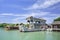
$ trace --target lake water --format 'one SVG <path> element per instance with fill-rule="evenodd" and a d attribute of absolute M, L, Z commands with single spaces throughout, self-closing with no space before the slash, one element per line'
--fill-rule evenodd
<path fill-rule="evenodd" d="M 6 31 L 5 29 L 1 28 L 0 29 L 0 40 L 60 40 L 60 32 L 50 32 L 46 31 L 34 32 L 24 32 L 26 33 L 22 32 L 19 32 L 19 30 L 14 30 Z"/>

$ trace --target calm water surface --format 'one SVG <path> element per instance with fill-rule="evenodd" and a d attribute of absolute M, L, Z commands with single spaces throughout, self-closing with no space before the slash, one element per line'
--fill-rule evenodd
<path fill-rule="evenodd" d="M 5 29 L 1 28 L 0 29 L 0 40 L 60 40 L 60 32 L 49 32 L 45 31 L 44 33 L 44 31 L 36 32 L 24 32 L 26 33 L 22 32 L 19 32 L 19 30 L 14 30 L 6 31 Z"/>

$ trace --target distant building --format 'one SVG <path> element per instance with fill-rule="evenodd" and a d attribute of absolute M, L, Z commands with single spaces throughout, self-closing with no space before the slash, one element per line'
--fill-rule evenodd
<path fill-rule="evenodd" d="M 60 21 L 55 21 L 53 22 L 51 28 L 52 26 L 53 31 L 60 31 Z"/>
<path fill-rule="evenodd" d="M 29 28 L 34 29 L 39 29 L 45 27 L 46 27 L 46 20 L 41 18 L 36 18 L 32 16 L 31 16 L 27 18 L 26 19 L 29 24 Z"/>
<path fill-rule="evenodd" d="M 52 28 L 60 28 L 60 21 L 54 21 L 52 24 Z"/>

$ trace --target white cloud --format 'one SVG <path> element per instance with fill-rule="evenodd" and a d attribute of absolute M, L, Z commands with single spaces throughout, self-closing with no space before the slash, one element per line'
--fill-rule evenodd
<path fill-rule="evenodd" d="M 12 20 L 12 23 L 22 23 L 20 22 L 25 23 L 26 23 L 26 18 L 30 16 L 38 17 L 42 17 L 42 18 L 47 20 L 47 23 L 50 23 L 54 20 L 52 19 L 56 19 L 55 18 L 60 16 L 60 14 L 53 14 L 49 12 L 29 12 L 31 13 L 21 14 L 12 14 L 14 13 L 8 14 L 9 13 L 0 14 L 0 16 L 3 15 L 7 16 L 5 15 L 15 16 L 19 16 L 10 20 Z"/>
<path fill-rule="evenodd" d="M 25 21 L 22 21 L 22 19 L 26 19 L 27 17 L 29 17 L 29 16 L 34 16 L 34 17 L 41 17 L 47 20 L 47 23 L 51 23 L 53 19 L 60 16 L 60 14 L 58 14 L 56 13 L 56 14 L 52 14 L 50 12 L 43 12 L 43 11 L 37 12 L 37 10 L 36 10 L 36 12 L 35 11 L 31 12 L 29 11 L 30 9 L 32 10 L 33 9 L 35 10 L 35 9 L 43 9 L 44 8 L 50 7 L 52 5 L 56 4 L 56 3 L 60 2 L 60 0 L 46 0 L 40 4 L 40 2 L 41 0 L 38 0 L 36 3 L 31 6 L 25 9 L 25 10 L 28 9 L 29 12 L 25 14 L 21 14 L 21 13 L 19 14 L 18 13 L 14 14 L 14 13 L 2 13 L 2 14 L 0 14 L 0 16 L 16 16 L 17 18 L 12 19 L 13 22 L 15 23 L 16 22 L 16 23 L 20 23 L 20 21 L 22 22 L 25 22 Z M 13 5 L 10 5 L 10 7 L 14 7 L 15 6 L 17 8 L 18 7 L 19 8 L 21 6 L 15 5 L 13 6 Z M 51 16 L 51 17 L 47 17 L 47 16 Z M 45 16 L 44 18 L 43 16 Z M 21 20 L 19 21 L 19 20 Z M 8 5 L 9 6 L 9 5 Z M 53 17 L 52 17 L 53 16 Z"/>
<path fill-rule="evenodd" d="M 60 14 L 58 14 L 56 13 L 56 14 L 51 14 L 52 13 L 48 14 L 47 16 L 43 17 L 45 19 L 47 20 L 46 23 L 52 23 L 55 18 L 60 17 Z M 47 17 L 47 16 L 49 16 Z"/>
<path fill-rule="evenodd" d="M 24 10 L 28 10 L 32 11 L 30 10 L 34 11 L 34 10 L 36 11 L 31 13 L 31 14 L 36 17 L 36 16 L 41 17 L 45 19 L 47 20 L 47 23 L 51 23 L 53 20 L 55 18 L 60 16 L 60 14 L 55 13 L 55 14 L 51 12 L 44 12 L 40 10 L 40 12 L 36 12 L 39 10 L 36 9 L 42 9 L 47 8 L 51 6 L 56 4 L 56 3 L 60 2 L 60 0 L 45 0 L 44 2 L 40 3 L 41 0 L 39 0 L 31 6 L 27 8 L 24 8 Z M 43 17 L 43 16 L 44 16 L 45 17 Z M 47 18 L 47 16 L 48 16 L 48 17 Z"/>
<path fill-rule="evenodd" d="M 14 15 L 11 13 L 3 13 L 1 14 L 0 15 L 8 16 L 6 15 L 10 16 L 8 15 Z"/>
<path fill-rule="evenodd" d="M 34 13 L 34 16 L 44 16 L 50 13 L 48 12 L 40 12 L 38 13 Z"/>
<path fill-rule="evenodd" d="M 42 17 L 40 16 L 44 16 L 50 13 L 48 12 L 41 12 L 37 13 L 31 12 L 32 13 L 22 14 L 20 18 L 20 16 L 11 20 L 14 22 L 20 23 L 20 21 L 24 23 L 26 23 L 26 18 L 30 16 L 37 17 L 38 16 Z"/>
<path fill-rule="evenodd" d="M 25 14 L 20 14 L 8 13 L 3 13 L 1 14 L 0 15 L 1 16 L 13 16 L 24 17 L 33 16 L 33 14 L 31 13 L 27 14 L 29 13 Z"/>
<path fill-rule="evenodd" d="M 13 19 L 12 18 L 13 23 L 26 23 L 26 17 L 18 17 Z"/>
<path fill-rule="evenodd" d="M 14 18 L 16 19 L 12 19 L 13 23 L 19 23 L 19 19 L 21 18 Z"/>
<path fill-rule="evenodd" d="M 41 12 L 37 13 L 31 12 L 32 13 L 23 14 L 19 15 L 17 14 L 13 16 L 19 16 L 16 18 L 12 19 L 13 22 L 20 23 L 21 22 L 26 23 L 26 18 L 30 16 L 36 17 L 37 16 L 43 16 L 48 14 L 50 12 Z M 21 16 L 21 17 L 20 18 L 20 16 Z"/>
<path fill-rule="evenodd" d="M 23 14 L 19 14 L 11 13 L 1 13 L 0 16 L 25 16 Z"/>
<path fill-rule="evenodd" d="M 56 3 L 60 2 L 60 0 L 45 0 L 45 1 L 41 3 L 39 1 L 41 0 L 38 0 L 36 3 L 29 7 L 24 10 L 35 9 L 41 9 L 49 7 L 52 5 L 56 4 Z"/>

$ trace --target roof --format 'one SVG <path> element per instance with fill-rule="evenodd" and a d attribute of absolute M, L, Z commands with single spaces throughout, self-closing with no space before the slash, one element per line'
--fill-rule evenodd
<path fill-rule="evenodd" d="M 60 24 L 60 21 L 55 21 L 51 24 Z"/>
<path fill-rule="evenodd" d="M 25 19 L 29 19 L 33 18 L 37 20 L 43 20 L 47 21 L 45 19 L 41 18 L 36 18 L 32 16 L 29 17 Z"/>

